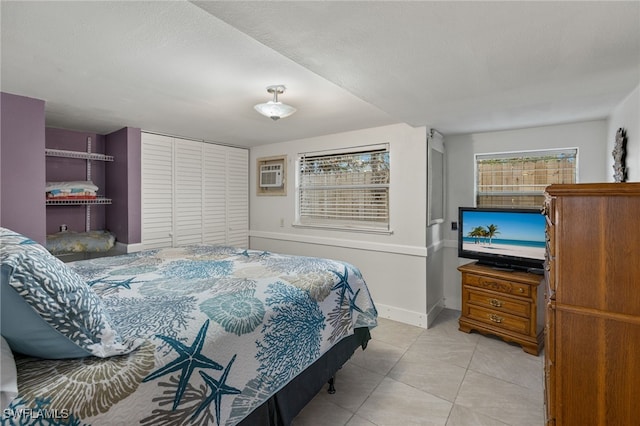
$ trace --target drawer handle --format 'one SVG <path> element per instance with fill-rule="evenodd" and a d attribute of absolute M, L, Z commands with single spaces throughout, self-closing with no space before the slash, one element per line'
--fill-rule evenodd
<path fill-rule="evenodd" d="M 494 307 L 501 307 L 503 303 L 499 300 L 494 298 L 490 298 L 492 299 L 489 299 L 489 303 Z"/>
<path fill-rule="evenodd" d="M 503 318 L 495 314 L 491 314 L 490 313 L 489 318 L 492 322 L 498 323 L 501 323 L 503 319 Z"/>
<path fill-rule="evenodd" d="M 524 289 L 520 287 L 519 289 L 518 287 L 518 292 L 520 293 L 524 293 Z"/>

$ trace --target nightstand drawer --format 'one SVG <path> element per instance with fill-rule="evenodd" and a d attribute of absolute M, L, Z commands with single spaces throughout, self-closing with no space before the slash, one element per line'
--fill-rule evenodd
<path fill-rule="evenodd" d="M 522 283 L 514 282 L 491 277 L 486 277 L 473 274 L 466 274 L 463 284 L 485 289 L 487 289 L 507 294 L 525 297 L 529 297 L 531 294 L 531 290 L 529 285 Z"/>
<path fill-rule="evenodd" d="M 518 333 L 524 334 L 529 332 L 530 328 L 530 321 L 531 320 L 495 310 L 487 309 L 477 306 L 471 305 L 467 305 L 468 312 L 466 312 L 467 318 L 479 321 L 505 330 L 509 330 Z"/>
<path fill-rule="evenodd" d="M 531 307 L 530 303 L 505 297 L 488 292 L 485 292 L 469 288 L 467 291 L 467 302 L 490 309 L 509 313 L 527 318 L 530 316 Z"/>

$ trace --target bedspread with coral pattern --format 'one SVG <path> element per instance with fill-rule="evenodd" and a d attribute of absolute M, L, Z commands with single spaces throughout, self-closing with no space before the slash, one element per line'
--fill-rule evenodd
<path fill-rule="evenodd" d="M 359 270 L 348 263 L 319 258 L 292 256 L 220 246 L 199 245 L 146 251 L 120 256 L 74 262 L 69 264 L 101 298 L 122 336 L 143 338 L 147 341 L 131 354 L 102 359 L 93 357 L 70 360 L 45 360 L 23 357 L 17 359 L 19 396 L 10 405 L 12 414 L 27 409 L 55 415 L 40 418 L 41 424 L 146 425 L 234 425 L 265 401 L 344 337 L 353 334 L 354 327 L 375 327 L 377 314 L 374 304 Z"/>

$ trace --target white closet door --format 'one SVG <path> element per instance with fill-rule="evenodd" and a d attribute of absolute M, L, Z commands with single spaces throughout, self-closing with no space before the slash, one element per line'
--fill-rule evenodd
<path fill-rule="evenodd" d="M 158 248 L 202 243 L 225 244 L 246 248 L 248 244 L 248 150 L 144 133 L 142 137 L 142 241 L 144 248 Z"/>
<path fill-rule="evenodd" d="M 226 185 L 227 195 L 227 224 L 228 228 L 227 239 L 228 244 L 236 247 L 247 248 L 248 244 L 249 213 L 248 186 L 249 173 L 248 168 L 248 150 L 236 148 L 227 148 L 226 165 L 227 163 L 227 181 Z"/>
<path fill-rule="evenodd" d="M 203 164 L 202 155 L 204 143 L 187 140 L 174 139 L 174 197 L 175 203 L 174 226 L 174 246 L 182 246 L 190 244 L 198 244 L 202 242 L 202 236 L 203 222 L 202 218 L 203 200 Z"/>
<path fill-rule="evenodd" d="M 203 181 L 204 188 L 203 221 L 203 242 L 214 244 L 227 244 L 226 203 L 226 148 L 222 146 L 205 143 L 203 155 L 204 162 Z"/>
<path fill-rule="evenodd" d="M 141 190 L 142 236 L 142 242 L 147 249 L 173 246 L 173 218 L 174 214 L 173 205 L 173 139 L 167 137 L 142 133 L 142 139 Z"/>

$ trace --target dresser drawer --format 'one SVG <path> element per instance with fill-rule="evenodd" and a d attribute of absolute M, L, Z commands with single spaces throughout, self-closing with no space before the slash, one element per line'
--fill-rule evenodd
<path fill-rule="evenodd" d="M 465 274 L 463 284 L 484 289 L 488 289 L 502 293 L 525 297 L 529 297 L 531 294 L 531 290 L 529 285 L 522 283 L 514 282 L 491 277 L 486 277 L 473 274 Z"/>
<path fill-rule="evenodd" d="M 530 329 L 530 320 L 493 309 L 489 309 L 469 304 L 466 306 L 467 310 L 466 315 L 469 319 L 473 319 L 489 325 L 493 325 L 502 329 L 511 331 L 522 334 L 528 333 Z"/>
<path fill-rule="evenodd" d="M 531 308 L 530 303 L 524 301 L 516 300 L 499 295 L 494 294 L 486 291 L 476 290 L 470 288 L 466 291 L 467 297 L 467 302 L 473 304 L 497 311 L 509 313 L 527 318 L 530 316 Z"/>

